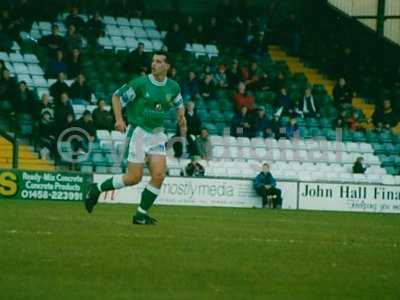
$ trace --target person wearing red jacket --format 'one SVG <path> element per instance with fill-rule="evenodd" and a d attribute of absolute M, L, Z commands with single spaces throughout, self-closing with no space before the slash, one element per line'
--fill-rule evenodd
<path fill-rule="evenodd" d="M 235 93 L 234 98 L 235 108 L 238 113 L 244 105 L 245 106 L 247 107 L 249 111 L 252 111 L 254 103 L 254 97 L 251 96 L 247 94 L 245 84 L 241 81 L 238 85 L 236 95 Z"/>

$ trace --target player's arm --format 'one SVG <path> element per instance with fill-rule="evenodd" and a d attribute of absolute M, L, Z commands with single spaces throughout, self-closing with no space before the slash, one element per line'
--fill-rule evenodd
<path fill-rule="evenodd" d="M 126 130 L 126 124 L 124 120 L 123 119 L 122 112 L 122 108 L 120 96 L 119 96 L 115 94 L 112 97 L 112 103 L 115 120 L 116 120 L 115 125 L 115 129 L 121 132 L 125 132 Z"/>
<path fill-rule="evenodd" d="M 135 88 L 137 88 L 137 84 L 135 80 L 134 80 L 127 84 L 124 85 L 113 93 L 112 100 L 113 110 L 116 122 L 115 125 L 116 130 L 121 132 L 125 132 L 126 128 L 127 127 L 122 115 L 122 108 L 129 102 L 134 100 L 136 96 Z"/>
<path fill-rule="evenodd" d="M 180 127 L 180 132 L 182 136 L 186 136 L 187 128 L 186 120 L 185 115 L 185 109 L 183 103 L 183 99 L 179 90 L 178 94 L 174 100 L 174 104 L 177 109 L 177 118 L 179 129 Z"/>

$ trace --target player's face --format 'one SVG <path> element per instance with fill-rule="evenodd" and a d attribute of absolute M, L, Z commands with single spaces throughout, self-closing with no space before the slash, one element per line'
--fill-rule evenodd
<path fill-rule="evenodd" d="M 155 55 L 153 56 L 152 65 L 152 74 L 155 76 L 166 76 L 170 66 L 165 60 L 165 56 L 163 55 Z"/>

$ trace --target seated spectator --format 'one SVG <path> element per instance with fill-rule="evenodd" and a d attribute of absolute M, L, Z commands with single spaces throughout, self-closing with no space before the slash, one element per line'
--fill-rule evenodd
<path fill-rule="evenodd" d="M 352 103 L 353 94 L 351 89 L 350 88 L 347 84 L 344 78 L 340 78 L 338 82 L 335 86 L 333 90 L 333 93 L 334 103 L 336 107 L 339 111 L 346 109 L 347 107 L 351 107 Z"/>
<path fill-rule="evenodd" d="M 168 31 L 166 35 L 164 40 L 165 44 L 168 48 L 168 51 L 174 53 L 180 53 L 184 51 L 186 46 L 186 41 L 183 33 L 180 29 L 178 23 L 174 23 L 172 26 L 172 30 Z"/>
<path fill-rule="evenodd" d="M 280 92 L 276 98 L 274 104 L 275 114 L 279 116 L 279 117 L 284 116 L 288 116 L 290 117 L 295 115 L 294 106 L 291 100 L 287 94 L 286 88 L 282 88 Z"/>
<path fill-rule="evenodd" d="M 200 134 L 201 128 L 201 120 L 197 113 L 195 109 L 195 104 L 193 101 L 189 101 L 186 106 L 185 116 L 186 118 L 187 128 L 188 134 L 196 136 Z"/>
<path fill-rule="evenodd" d="M 181 81 L 180 80 L 180 75 L 179 77 L 178 72 L 176 68 L 175 67 L 171 67 L 169 73 L 168 78 L 169 78 L 177 82 Z"/>
<path fill-rule="evenodd" d="M 262 171 L 258 174 L 254 180 L 254 187 L 258 195 L 262 197 L 262 203 L 263 207 L 278 208 L 282 208 L 282 201 L 281 190 L 276 187 L 276 182 L 275 178 L 271 175 L 269 164 L 264 163 L 262 167 Z"/>
<path fill-rule="evenodd" d="M 67 62 L 68 78 L 72 79 L 77 77 L 80 72 L 81 74 L 82 68 L 81 54 L 79 49 L 76 48 L 72 50 L 72 54 L 70 55 L 68 60 Z"/>
<path fill-rule="evenodd" d="M 211 17 L 205 27 L 205 34 L 208 40 L 208 43 L 212 44 L 216 44 L 220 39 L 219 32 L 220 34 L 220 29 L 219 29 L 217 24 L 217 20 L 215 16 Z"/>
<path fill-rule="evenodd" d="M 93 45 L 95 45 L 96 44 L 99 37 L 104 36 L 105 32 L 105 24 L 102 22 L 100 13 L 99 12 L 95 12 L 92 17 L 88 20 L 86 24 L 87 36 L 88 42 Z"/>
<path fill-rule="evenodd" d="M 81 129 L 85 132 L 84 136 L 82 133 L 82 144 L 79 145 L 86 153 L 88 150 L 89 143 L 93 141 L 95 137 L 96 133 L 96 129 L 94 125 L 91 112 L 89 110 L 85 110 L 81 118 L 75 122 L 75 126 Z M 87 140 L 88 135 L 89 136 L 89 140 Z"/>
<path fill-rule="evenodd" d="M 259 81 L 258 82 L 257 89 L 263 91 L 270 91 L 271 89 L 271 84 L 269 76 L 267 72 L 262 71 L 260 75 Z"/>
<path fill-rule="evenodd" d="M 183 81 L 181 85 L 182 95 L 184 99 L 190 98 L 194 98 L 200 97 L 199 90 L 199 83 L 197 79 L 196 73 L 192 71 L 190 71 L 188 75 L 188 79 Z"/>
<path fill-rule="evenodd" d="M 111 112 L 105 108 L 106 104 L 104 99 L 100 98 L 97 102 L 97 108 L 94 109 L 92 115 L 94 127 L 98 130 L 112 130 L 113 128 L 113 116 Z"/>
<path fill-rule="evenodd" d="M 343 111 L 340 111 L 337 117 L 334 122 L 334 127 L 337 128 L 347 128 L 348 123 L 347 122 L 348 119 L 347 114 L 345 110 L 341 110 Z"/>
<path fill-rule="evenodd" d="M 310 89 L 309 87 L 305 89 L 304 95 L 300 103 L 299 111 L 302 116 L 307 118 L 309 117 L 311 118 L 320 117 L 319 110 L 319 108 L 314 100 L 314 96 L 313 98 L 311 87 Z"/>
<path fill-rule="evenodd" d="M 193 39 L 193 43 L 206 44 L 210 43 L 209 42 L 208 38 L 205 32 L 203 25 L 199 24 L 196 27 Z"/>
<path fill-rule="evenodd" d="M 25 81 L 21 81 L 18 86 L 17 92 L 14 105 L 15 112 L 17 113 L 32 114 L 32 107 L 34 107 L 36 100 L 36 98 L 33 92 L 34 91 L 29 90 Z"/>
<path fill-rule="evenodd" d="M 196 30 L 194 21 L 192 16 L 188 15 L 185 19 L 182 25 L 182 31 L 184 35 L 185 40 L 189 43 L 193 43 L 193 40 L 195 36 L 195 30 Z"/>
<path fill-rule="evenodd" d="M 3 26 L 2 22 L 0 22 L 0 51 L 7 52 L 11 52 L 11 50 L 13 43 L 11 38 L 9 34 L 8 34 Z"/>
<path fill-rule="evenodd" d="M 301 37 L 302 28 L 302 24 L 294 13 L 291 13 L 286 21 L 283 26 L 283 31 L 286 38 L 287 47 L 290 49 L 290 54 L 294 56 L 298 56 L 299 53 L 302 40 Z"/>
<path fill-rule="evenodd" d="M 196 155 L 191 158 L 191 162 L 185 167 L 185 172 L 186 176 L 199 177 L 203 177 L 205 173 L 205 170 L 203 166 L 199 163 L 199 159 Z"/>
<path fill-rule="evenodd" d="M 363 161 L 364 161 L 363 157 L 357 157 L 357 158 L 354 164 L 352 169 L 354 174 L 364 174 L 367 168 L 363 166 Z"/>
<path fill-rule="evenodd" d="M 76 27 L 72 24 L 68 26 L 68 30 L 66 35 L 65 38 L 66 49 L 68 52 L 72 52 L 73 49 L 81 49 L 83 43 L 81 35 L 77 32 Z"/>
<path fill-rule="evenodd" d="M 66 74 L 68 69 L 67 65 L 64 58 L 64 54 L 62 50 L 57 50 L 55 59 L 52 59 L 49 64 L 47 68 L 47 76 L 51 78 L 56 78 L 58 73 L 62 73 Z"/>
<path fill-rule="evenodd" d="M 78 15 L 79 11 L 77 6 L 73 6 L 71 10 L 71 12 L 66 18 L 64 24 L 65 22 L 66 27 L 68 27 L 72 25 L 76 28 L 77 31 L 81 31 L 84 29 L 85 25 L 85 23 L 83 19 Z"/>
<path fill-rule="evenodd" d="M 378 131 L 380 131 L 384 129 L 389 130 L 390 130 L 397 125 L 399 121 L 399 117 L 396 113 L 392 108 L 391 101 L 389 100 L 384 100 L 383 102 L 383 106 L 381 107 L 377 107 L 374 112 L 372 116 L 372 120 L 375 127 Z"/>
<path fill-rule="evenodd" d="M 358 130 L 362 128 L 361 123 L 361 121 L 358 114 L 356 110 L 353 110 L 350 116 L 347 120 L 347 124 L 350 129 L 353 130 Z"/>
<path fill-rule="evenodd" d="M 69 117 L 71 114 L 73 118 L 74 121 L 75 117 L 73 109 L 71 102 L 67 93 L 62 93 L 60 97 L 60 102 L 56 103 L 55 110 L 55 124 L 56 128 L 57 136 L 65 129 L 67 128 Z"/>
<path fill-rule="evenodd" d="M 240 82 L 237 87 L 237 91 L 234 97 L 235 108 L 237 112 L 240 112 L 242 107 L 245 106 L 247 107 L 248 111 L 252 111 L 254 103 L 254 97 L 251 96 L 247 94 L 245 84 L 242 82 Z"/>
<path fill-rule="evenodd" d="M 297 136 L 298 138 L 298 128 L 297 121 L 295 117 L 291 117 L 289 122 L 286 127 L 286 137 L 287 139 L 291 139 Z"/>
<path fill-rule="evenodd" d="M 65 75 L 62 71 L 61 73 L 59 73 L 57 77 L 57 81 L 50 86 L 50 94 L 53 98 L 53 102 L 56 104 L 60 102 L 60 100 L 61 94 L 66 93 L 68 94 L 70 90 L 70 88 L 65 82 Z"/>
<path fill-rule="evenodd" d="M 211 143 L 209 139 L 209 134 L 207 128 L 203 128 L 202 127 L 200 135 L 196 138 L 195 144 L 196 143 L 198 153 L 201 158 L 206 160 L 210 160 L 212 157 L 212 148 Z"/>
<path fill-rule="evenodd" d="M 241 111 L 235 115 L 232 119 L 231 124 L 231 135 L 237 137 L 246 137 L 251 138 L 253 135 L 252 121 L 251 118 L 250 113 L 248 113 L 248 109 L 246 106 L 242 106 Z"/>
<path fill-rule="evenodd" d="M 50 102 L 49 95 L 46 93 L 44 93 L 41 98 L 41 102 L 38 104 L 36 113 L 36 117 L 37 119 L 41 119 L 41 117 L 44 113 L 48 113 L 50 116 L 50 118 L 53 122 L 54 118 L 54 105 L 51 103 Z"/>
<path fill-rule="evenodd" d="M 254 38 L 250 40 L 248 52 L 250 58 L 255 61 L 259 61 L 266 58 L 267 53 L 268 49 L 268 45 L 263 31 L 260 31 Z"/>
<path fill-rule="evenodd" d="M 267 137 L 271 137 L 277 139 L 275 140 L 279 140 L 283 134 L 283 127 L 281 132 L 281 124 L 280 118 L 278 115 L 274 115 L 270 123 L 270 127 L 271 128 L 267 129 Z"/>
<path fill-rule="evenodd" d="M 37 143 L 39 148 L 40 158 L 43 159 L 50 159 L 51 153 L 54 153 L 55 147 L 56 135 L 56 131 L 54 123 L 52 117 L 48 111 L 44 111 L 41 117 L 40 122 L 38 128 L 38 138 Z"/>
<path fill-rule="evenodd" d="M 50 54 L 54 54 L 55 55 L 57 50 L 63 50 L 65 47 L 65 41 L 63 37 L 59 34 L 59 27 L 57 24 L 53 24 L 51 28 L 51 34 L 47 35 L 44 36 L 39 39 L 39 45 L 46 47 Z"/>
<path fill-rule="evenodd" d="M 270 129 L 269 126 L 270 126 L 269 121 L 267 118 L 264 107 L 259 107 L 256 111 L 253 122 L 252 122 L 254 127 L 255 137 L 260 137 L 265 138 L 267 137 L 269 132 L 268 130 Z"/>
<path fill-rule="evenodd" d="M 249 66 L 242 69 L 242 76 L 247 89 L 252 90 L 257 89 L 260 78 L 261 71 L 258 66 L 257 62 L 253 61 L 254 62 L 251 62 Z"/>
<path fill-rule="evenodd" d="M 144 43 L 140 42 L 139 42 L 137 48 L 129 53 L 123 66 L 124 67 L 124 71 L 129 74 L 138 74 L 143 71 L 147 73 L 149 69 L 150 63 L 148 56 L 144 51 Z"/>
<path fill-rule="evenodd" d="M 278 93 L 283 89 L 281 88 L 285 88 L 286 84 L 286 78 L 285 76 L 281 71 L 274 80 L 273 87 L 273 91 L 277 93 Z"/>
<path fill-rule="evenodd" d="M 8 113 L 12 111 L 12 108 L 14 102 L 15 104 L 17 89 L 17 85 L 14 79 L 15 78 L 12 78 L 8 69 L 3 69 L 2 76 L 0 80 L 0 111 L 3 112 Z"/>
<path fill-rule="evenodd" d="M 200 96 L 205 100 L 208 100 L 213 98 L 215 93 L 215 85 L 213 79 L 213 75 L 211 74 L 206 74 L 204 79 L 200 84 L 200 89 L 199 87 L 200 92 Z"/>
<path fill-rule="evenodd" d="M 0 58 L 0 74 L 2 74 L 4 69 L 8 69 L 7 68 L 5 64 L 4 60 L 1 60 Z"/>
<path fill-rule="evenodd" d="M 87 83 L 86 82 L 85 76 L 83 74 L 79 74 L 76 79 L 72 84 L 70 88 L 70 98 L 74 100 L 74 104 L 75 103 L 77 103 L 75 100 L 82 101 L 83 99 L 83 103 L 78 103 L 80 104 L 88 105 L 91 101 L 91 91 Z"/>
<path fill-rule="evenodd" d="M 235 59 L 227 72 L 227 79 L 229 88 L 233 89 L 234 88 L 243 80 L 243 78 L 239 69 L 239 67 L 238 60 Z"/>
<path fill-rule="evenodd" d="M 216 87 L 221 88 L 226 88 L 228 87 L 228 83 L 227 79 L 226 70 L 225 66 L 223 64 L 219 64 L 217 72 L 214 75 L 214 81 L 216 85 Z"/>

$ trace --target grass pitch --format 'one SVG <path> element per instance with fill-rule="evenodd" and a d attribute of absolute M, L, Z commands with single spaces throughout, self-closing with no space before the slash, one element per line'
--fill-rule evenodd
<path fill-rule="evenodd" d="M 0 202 L 0 299 L 186 299 L 400 299 L 400 215 L 364 214 L 217 208 L 177 207 L 155 206 L 151 214 L 161 222 L 156 226 L 133 226 L 130 218 L 136 206 L 128 205 L 98 205 L 91 216 L 83 210 L 83 204 L 74 202 L 6 201 Z"/>

